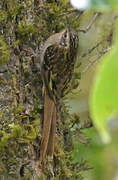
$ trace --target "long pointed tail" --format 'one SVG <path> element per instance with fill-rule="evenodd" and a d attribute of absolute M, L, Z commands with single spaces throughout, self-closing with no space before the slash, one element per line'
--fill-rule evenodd
<path fill-rule="evenodd" d="M 40 151 L 40 157 L 39 161 L 40 165 L 44 163 L 47 152 L 48 152 L 49 155 L 52 155 L 54 150 L 54 140 L 56 125 L 56 118 L 55 120 L 56 114 L 56 107 L 54 102 L 49 96 L 47 91 L 45 89 L 44 105 L 44 117 L 43 126 L 42 137 Z M 54 122 L 54 127 L 53 125 Z"/>
<path fill-rule="evenodd" d="M 57 112 L 56 106 L 54 106 L 54 108 L 53 113 L 51 126 L 49 140 L 47 150 L 47 156 L 48 154 L 51 158 L 53 156 L 54 152 L 55 137 L 56 133 L 56 126 Z"/>

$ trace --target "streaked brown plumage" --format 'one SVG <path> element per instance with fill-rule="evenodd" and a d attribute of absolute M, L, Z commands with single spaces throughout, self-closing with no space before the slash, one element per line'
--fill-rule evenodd
<path fill-rule="evenodd" d="M 40 152 L 40 164 L 43 164 L 46 156 L 46 154 L 52 156 L 53 156 L 54 148 L 54 141 L 56 128 L 57 110 L 58 103 L 61 97 L 63 97 L 68 87 L 73 74 L 76 59 L 78 44 L 78 36 L 72 29 L 68 28 L 61 32 L 53 35 L 48 38 L 44 45 L 41 55 L 41 74 L 43 81 L 45 90 L 44 95 L 44 117 L 42 134 L 42 138 Z"/>

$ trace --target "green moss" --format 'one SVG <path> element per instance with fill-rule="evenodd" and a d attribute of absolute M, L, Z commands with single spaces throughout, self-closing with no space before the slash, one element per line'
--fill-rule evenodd
<path fill-rule="evenodd" d="M 31 122 L 27 123 L 28 119 L 30 118 L 29 116 L 23 113 L 24 107 L 20 105 L 18 107 L 14 108 L 8 112 L 13 116 L 14 120 L 14 122 L 10 124 L 9 119 L 9 118 L 4 117 L 4 112 L 1 111 L 0 115 L 1 115 L 2 122 L 4 122 L 4 126 L 2 126 L 2 130 L 0 132 L 0 150 L 2 150 L 6 147 L 13 141 L 13 142 L 15 141 L 19 144 L 23 143 L 28 144 L 32 142 L 40 135 L 40 128 L 38 127 L 40 122 L 40 119 L 36 119 L 34 118 L 39 116 L 38 115 L 38 113 L 36 116 L 36 112 L 34 109 L 35 115 L 35 116 L 36 117 L 31 117 L 33 120 Z M 22 122 L 25 121 L 25 123 Z"/>
<path fill-rule="evenodd" d="M 13 137 L 17 137 L 15 138 L 19 137 L 22 137 L 23 133 L 23 130 L 21 126 L 20 125 L 10 124 L 9 126 L 11 130 L 11 134 L 10 132 L 12 138 Z"/>
<path fill-rule="evenodd" d="M 3 63 L 5 63 L 9 60 L 10 56 L 10 49 L 9 51 L 8 46 L 5 42 L 3 36 L 0 36 L 0 61 L 1 65 Z"/>
<path fill-rule="evenodd" d="M 0 22 L 5 21 L 7 18 L 7 12 L 3 10 L 0 10 Z"/>
<path fill-rule="evenodd" d="M 12 44 L 14 48 L 17 48 L 20 43 L 20 40 L 17 40 L 12 43 Z"/>
<path fill-rule="evenodd" d="M 20 14 L 22 9 L 23 9 L 23 4 L 22 3 L 18 3 L 16 0 L 6 0 L 6 4 L 8 8 L 7 11 L 9 16 L 7 17 L 11 18 L 15 18 L 16 16 L 16 15 Z"/>
<path fill-rule="evenodd" d="M 9 133 L 7 133 L 4 131 L 0 131 L 0 137 L 1 135 L 0 142 L 0 150 L 1 150 L 6 147 L 9 143 L 9 141 L 13 141 L 12 140 L 14 141 L 16 139 L 18 143 L 29 143 L 33 141 L 35 138 L 36 140 L 37 134 L 35 129 L 32 125 L 28 125 L 28 124 L 24 126 L 20 125 L 11 124 L 10 123 L 9 128 L 10 126 Z"/>
<path fill-rule="evenodd" d="M 0 132 L 0 134 L 4 134 L 3 135 L 0 140 L 0 150 L 4 148 L 8 141 L 11 137 L 10 134 L 4 132 Z"/>
<path fill-rule="evenodd" d="M 23 20 L 19 22 L 18 26 L 17 31 L 20 35 L 25 36 L 31 34 L 35 34 L 36 33 L 36 29 L 34 25 L 33 24 L 29 24 L 26 20 Z"/>
<path fill-rule="evenodd" d="M 29 139 L 27 140 L 32 140 L 36 139 L 37 136 L 35 128 L 31 125 L 27 124 L 25 126 L 25 134 L 24 138 Z"/>

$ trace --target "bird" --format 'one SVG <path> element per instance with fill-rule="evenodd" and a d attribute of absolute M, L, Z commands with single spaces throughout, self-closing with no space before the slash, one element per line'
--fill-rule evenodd
<path fill-rule="evenodd" d="M 52 35 L 45 41 L 43 46 L 42 49 L 40 57 L 40 70 L 41 76 L 43 83 L 44 88 L 43 92 L 44 100 L 44 113 L 43 118 L 42 135 L 40 147 L 40 152 L 39 163 L 41 166 L 45 164 L 46 156 L 49 156 L 53 158 L 54 153 L 54 149 L 56 130 L 56 123 L 57 121 L 59 108 L 58 107 L 60 99 L 63 98 L 70 84 L 73 75 L 75 63 L 77 58 L 78 46 L 79 39 L 78 37 L 78 33 L 73 30 L 72 28 L 68 27 L 58 33 L 56 33 Z"/>

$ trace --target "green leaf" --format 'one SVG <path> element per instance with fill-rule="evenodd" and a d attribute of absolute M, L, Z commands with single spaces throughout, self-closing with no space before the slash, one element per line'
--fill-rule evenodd
<path fill-rule="evenodd" d="M 98 130 L 102 138 L 102 139 L 105 143 L 109 142 L 111 137 L 110 137 L 108 125 L 110 119 L 115 117 L 116 118 L 118 114 L 118 26 L 117 24 L 116 31 L 115 40 L 114 45 L 112 50 L 104 56 L 100 64 L 99 65 L 98 70 L 96 74 L 96 77 L 94 81 L 93 88 L 91 89 L 90 100 L 90 111 L 93 122 L 95 126 Z"/>

